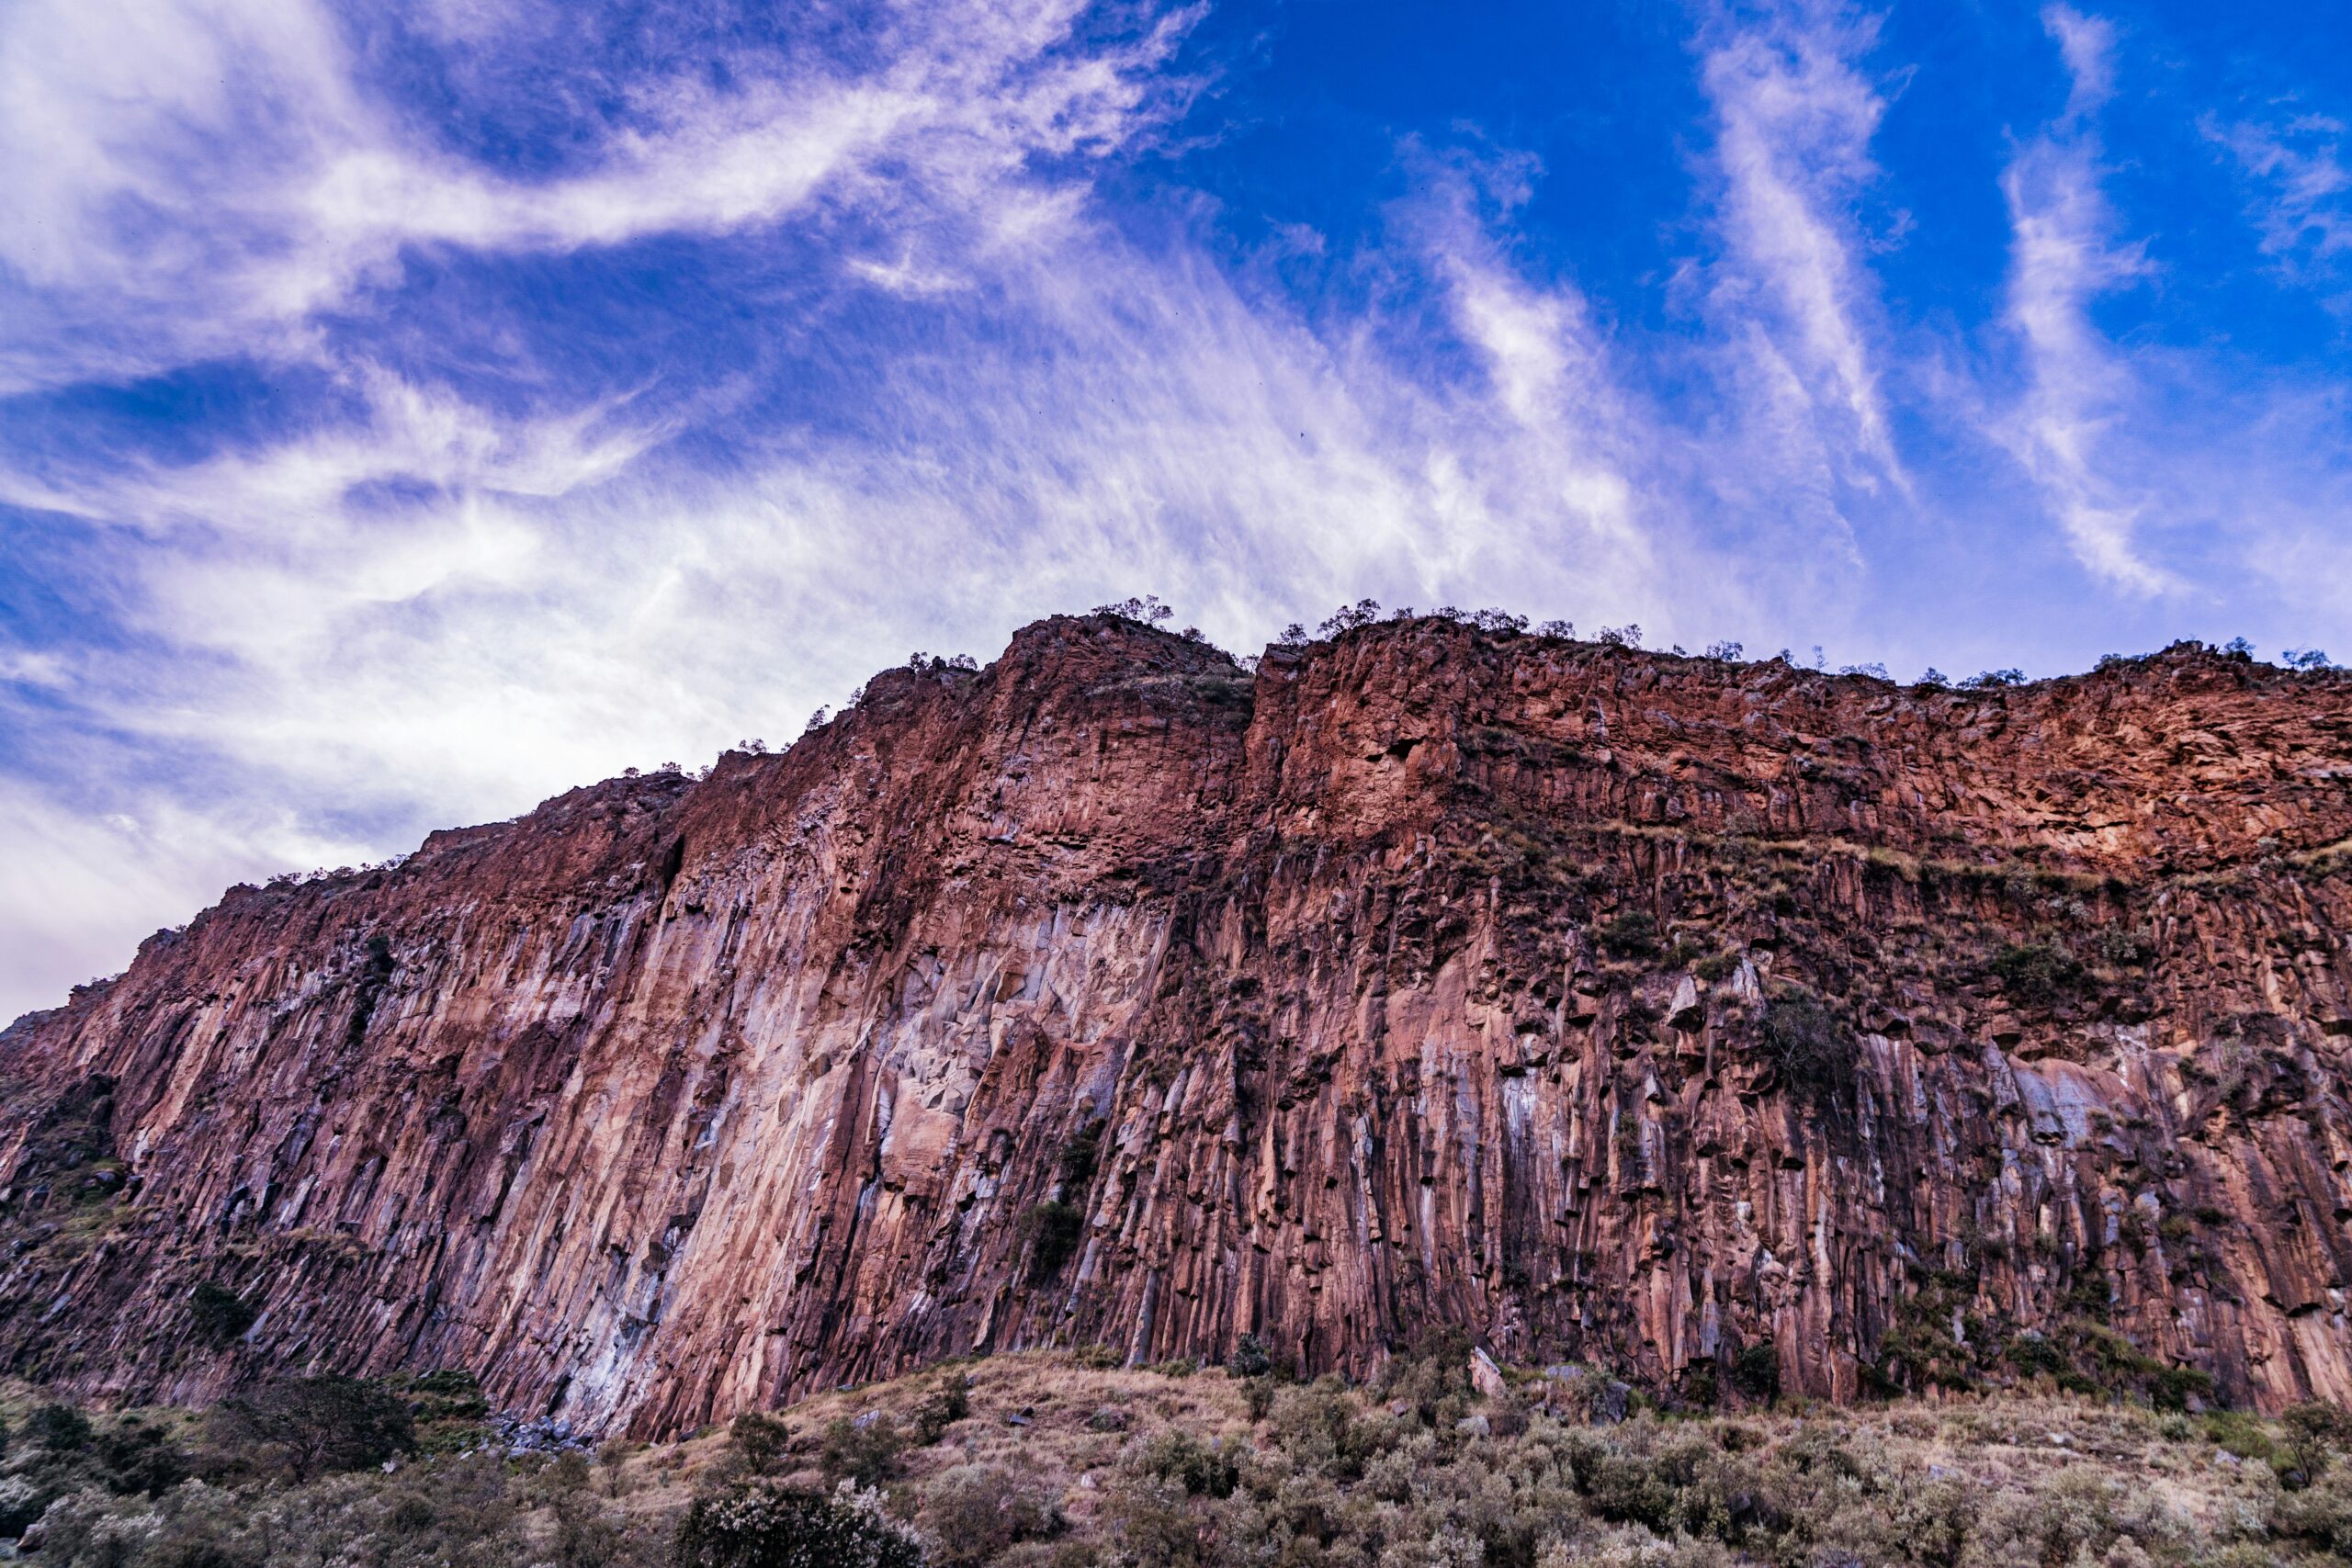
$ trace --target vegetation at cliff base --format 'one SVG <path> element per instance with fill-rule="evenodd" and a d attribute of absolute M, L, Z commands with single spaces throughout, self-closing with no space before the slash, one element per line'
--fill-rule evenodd
<path fill-rule="evenodd" d="M 1744 1413 L 1678 1416 L 1595 1369 L 1502 1369 L 1474 1382 L 1467 1337 L 1453 1333 L 1398 1354 L 1367 1384 L 1287 1380 L 1268 1346 L 1251 1338 L 1221 1368 L 1126 1369 L 1104 1355 L 1046 1351 L 970 1360 L 737 1419 L 677 1443 L 579 1445 L 560 1428 L 494 1421 L 462 1372 L 386 1382 L 320 1378 L 267 1384 L 210 1412 L 88 1412 L 30 1395 L 0 1396 L 0 1529 L 31 1562 L 63 1568 L 1238 1568 L 1865 1567 L 1869 1565 L 2284 1568 L 2341 1561 L 2352 1549 L 2352 1421 L 2332 1405 L 2304 1405 L 2273 1420 L 2232 1411 L 2198 1416 L 2048 1391 L 1830 1408 L 1780 1402 L 1770 1347 L 1751 1347 L 1728 1363 Z"/>

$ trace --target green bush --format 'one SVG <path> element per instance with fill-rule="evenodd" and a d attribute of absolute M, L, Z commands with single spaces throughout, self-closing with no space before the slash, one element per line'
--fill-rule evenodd
<path fill-rule="evenodd" d="M 966 1418 L 969 1413 L 969 1397 L 967 1381 L 962 1373 L 952 1369 L 940 1375 L 939 1381 L 918 1406 L 915 1417 L 917 1442 L 926 1447 L 938 1443 L 956 1423 Z"/>
<path fill-rule="evenodd" d="M 1023 1216 L 1022 1227 L 1030 1246 L 1029 1279 L 1040 1284 L 1055 1276 L 1077 1251 L 1084 1235 L 1084 1213 L 1073 1205 L 1051 1200 L 1033 1205 Z"/>
<path fill-rule="evenodd" d="M 1396 1445 L 1403 1435 L 1396 1423 L 1365 1415 L 1360 1401 L 1340 1378 L 1329 1374 L 1307 1386 L 1281 1390 L 1272 1402 L 1270 1417 L 1273 1444 L 1298 1465 L 1334 1482 L 1360 1480 L 1372 1461 Z"/>
<path fill-rule="evenodd" d="M 927 1484 L 917 1521 L 933 1544 L 933 1558 L 947 1568 L 973 1568 L 992 1562 L 1017 1543 L 1051 1539 L 1061 1532 L 1066 1524 L 1054 1499 L 997 1465 L 961 1465 L 947 1470 Z"/>
<path fill-rule="evenodd" d="M 1421 1426 L 1448 1427 L 1467 1415 L 1474 1395 L 1470 1369 L 1474 1345 L 1467 1332 L 1456 1326 L 1428 1331 L 1407 1351 L 1392 1358 L 1384 1369 L 1376 1387 L 1385 1397 L 1408 1404 Z"/>
<path fill-rule="evenodd" d="M 26 1419 L 25 1437 L 38 1447 L 59 1452 L 74 1452 L 88 1448 L 94 1436 L 94 1427 L 87 1416 L 73 1406 L 52 1402 L 40 1406 Z"/>
<path fill-rule="evenodd" d="M 413 1419 L 407 1403 L 378 1382 L 339 1376 L 278 1381 L 215 1406 L 205 1420 L 207 1466 L 215 1475 L 279 1477 L 300 1483 L 328 1473 L 370 1468 L 414 1448 Z"/>
<path fill-rule="evenodd" d="M 862 1488 L 876 1487 L 897 1475 L 906 1443 L 891 1416 L 873 1412 L 859 1418 L 839 1417 L 825 1426 L 819 1462 L 829 1483 L 850 1482 Z"/>
<path fill-rule="evenodd" d="M 2352 1472 L 2339 1467 L 2296 1491 L 2284 1494 L 2273 1508 L 2267 1524 L 2278 1535 L 2310 1542 L 2334 1554 L 2340 1561 L 2352 1560 Z"/>
<path fill-rule="evenodd" d="M 1232 1352 L 1227 1359 L 1226 1369 L 1229 1376 L 1239 1379 L 1248 1379 L 1265 1376 L 1272 1371 L 1272 1356 L 1264 1341 L 1253 1334 L 1245 1334 L 1238 1338 Z"/>
<path fill-rule="evenodd" d="M 189 1303 L 191 1325 L 199 1340 L 217 1347 L 232 1343 L 247 1332 L 258 1317 L 258 1310 L 232 1291 L 209 1280 L 199 1282 L 191 1292 Z"/>
<path fill-rule="evenodd" d="M 2289 1483 L 2307 1485 L 2322 1478 L 2339 1451 L 2352 1443 L 2352 1417 L 2335 1405 L 2323 1402 L 2308 1402 L 2288 1408 L 2279 1417 L 2282 1443 L 2296 1480 Z"/>
<path fill-rule="evenodd" d="M 1778 1397 L 1780 1387 L 1780 1359 L 1775 1347 L 1768 1342 L 1745 1347 L 1732 1360 L 1729 1377 L 1735 1388 L 1750 1400 L 1767 1404 Z"/>
<path fill-rule="evenodd" d="M 92 1445 L 112 1491 L 123 1494 L 138 1493 L 156 1498 L 188 1476 L 190 1470 L 183 1455 L 171 1444 L 164 1429 L 135 1417 L 126 1417 L 111 1424 L 99 1433 Z"/>
<path fill-rule="evenodd" d="M 1179 1428 L 1169 1428 L 1157 1435 L 1143 1450 L 1136 1466 L 1140 1474 L 1180 1484 L 1188 1495 L 1222 1498 L 1231 1495 L 1239 1481 L 1239 1470 L 1234 1451 L 1203 1442 L 1197 1436 Z"/>
<path fill-rule="evenodd" d="M 766 1412 L 748 1411 L 737 1416 L 729 1425 L 729 1448 L 743 1469 L 751 1474 L 764 1474 L 774 1470 L 786 1452 L 789 1439 L 789 1428 L 785 1419 Z"/>
<path fill-rule="evenodd" d="M 882 1514 L 870 1497 L 820 1496 L 760 1481 L 695 1499 L 680 1526 L 672 1557 L 676 1568 L 921 1568 L 922 1555 L 915 1536 Z"/>
<path fill-rule="evenodd" d="M 1083 1195 L 1091 1183 L 1099 1164 L 1101 1143 L 1107 1122 L 1097 1121 L 1090 1123 L 1065 1144 L 1057 1157 L 1057 1174 L 1065 1196 Z"/>
<path fill-rule="evenodd" d="M 2051 1006 L 2078 984 L 2083 976 L 2083 967 L 2072 953 L 2053 943 L 2005 943 L 1987 963 L 1988 970 L 1999 980 L 2006 993 L 2015 1001 L 2027 1006 Z"/>
<path fill-rule="evenodd" d="M 1598 943 L 1612 955 L 1622 958 L 1654 957 L 1661 949 L 1658 922 L 1647 913 L 1634 911 L 1613 917 L 1598 927 L 1593 933 Z"/>
<path fill-rule="evenodd" d="M 1762 1043 L 1765 1051 L 1791 1094 L 1824 1111 L 1840 1108 L 1851 1100 L 1860 1045 L 1849 1028 L 1819 998 L 1797 991 L 1777 998 L 1767 1005 L 1762 1022 Z"/>

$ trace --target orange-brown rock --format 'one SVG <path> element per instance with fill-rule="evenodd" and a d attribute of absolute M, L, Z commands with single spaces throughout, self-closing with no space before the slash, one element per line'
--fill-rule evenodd
<path fill-rule="evenodd" d="M 1596 1360 L 1666 1392 L 1758 1382 L 1833 1396 L 2031 1372 L 2070 1334 L 2143 1377 L 2277 1404 L 2314 1393 L 2352 1401 L 2352 1125 L 2345 1102 L 2352 995 L 2352 678 L 2279 671 L 2190 648 L 2030 687 L 1953 693 L 1409 621 L 1270 653 L 1252 676 L 1208 648 L 1103 616 L 1041 622 L 985 671 L 898 670 L 790 750 L 571 791 L 514 822 L 435 834 L 399 866 L 231 894 L 182 932 L 152 938 L 127 973 L 3 1035 L 0 1358 L 90 1393 L 200 1398 L 271 1367 L 469 1366 L 507 1406 L 650 1434 L 969 1348 L 1104 1341 L 1136 1359 L 1221 1355 L 1249 1332 L 1306 1366 L 1363 1368 L 1430 1324 L 1464 1325 L 1505 1360 Z M 204 1283 L 259 1311 L 241 1337 L 191 1308 Z"/>

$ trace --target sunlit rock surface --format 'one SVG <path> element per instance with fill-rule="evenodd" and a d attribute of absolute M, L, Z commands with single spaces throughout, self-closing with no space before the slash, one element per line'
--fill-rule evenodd
<path fill-rule="evenodd" d="M 969 1348 L 1102 1341 L 1139 1360 L 1221 1355 L 1247 1332 L 1306 1367 L 1362 1370 L 1432 1323 L 1464 1325 L 1507 1362 L 1597 1361 L 1666 1392 L 1769 1346 L 1784 1388 L 1843 1398 L 1921 1382 L 1920 1321 L 1964 1348 L 2096 1315 L 2155 1361 L 2209 1372 L 2221 1397 L 2274 1407 L 2314 1393 L 2352 1401 L 2346 1053 L 2352 1032 L 2352 678 L 2288 673 L 2188 649 L 2032 688 L 1949 693 L 1411 621 L 1269 655 L 1253 677 L 1203 645 L 1101 616 L 1039 623 L 984 672 L 896 671 L 789 751 L 573 790 L 517 821 L 436 834 L 398 868 L 231 894 L 182 933 L 152 938 L 127 974 L 1 1034 L 0 1360 L 94 1394 L 200 1399 L 270 1368 L 472 1367 L 506 1407 L 650 1434 Z M 198 1321 L 191 1294 L 208 1281 L 259 1311 L 240 1337 Z M 1826 1020 L 1826 1049 L 1792 1058 L 1770 1019 Z M 1067 1249 L 1052 1243 L 1051 1202 L 1078 1211 Z"/>

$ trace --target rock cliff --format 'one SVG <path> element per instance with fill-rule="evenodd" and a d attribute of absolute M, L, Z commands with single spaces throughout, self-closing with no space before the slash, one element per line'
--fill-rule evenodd
<path fill-rule="evenodd" d="M 2273 1407 L 2314 1393 L 2352 1402 L 2352 678 L 2273 670 L 2188 646 L 2062 682 L 1959 693 L 1409 620 L 1268 654 L 1253 675 L 1208 647 L 1102 615 L 1034 625 L 988 670 L 899 669 L 787 751 L 573 790 L 516 821 L 435 834 L 400 865 L 254 889 L 144 944 L 129 971 L 0 1034 L 0 1361 L 90 1394 L 200 1399 L 270 1368 L 469 1366 L 505 1406 L 649 1435 L 969 1348 L 1105 1342 L 1134 1360 L 1221 1356 L 1250 1333 L 1302 1367 L 1362 1369 L 1430 1325 L 1464 1325 L 1504 1359 L 1599 1361 L 1669 1396 L 1741 1400 L 1778 1386 L 1840 1398 L 2041 1375 Z"/>

